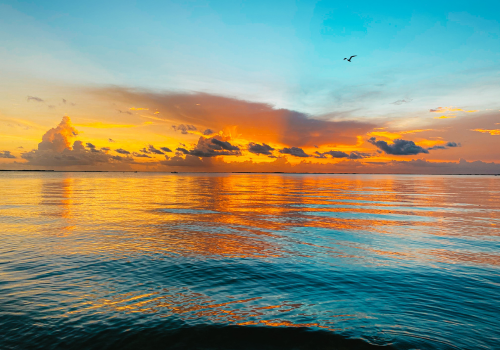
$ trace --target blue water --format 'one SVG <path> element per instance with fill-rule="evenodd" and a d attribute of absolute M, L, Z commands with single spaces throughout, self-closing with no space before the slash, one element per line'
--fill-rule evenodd
<path fill-rule="evenodd" d="M 418 349 L 500 349 L 500 176 L 335 175 L 239 174 L 58 173 L 2 172 L 0 178 L 0 349 Z"/>

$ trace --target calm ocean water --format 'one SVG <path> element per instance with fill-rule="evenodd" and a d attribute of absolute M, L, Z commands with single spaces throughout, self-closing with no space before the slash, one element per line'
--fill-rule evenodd
<path fill-rule="evenodd" d="M 0 349 L 386 349 L 500 349 L 500 176 L 335 175 L 92 173 L 50 173 L 0 172 Z"/>

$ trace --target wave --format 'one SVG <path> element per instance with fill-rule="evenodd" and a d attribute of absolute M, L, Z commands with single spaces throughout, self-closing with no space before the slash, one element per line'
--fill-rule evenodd
<path fill-rule="evenodd" d="M 237 326 L 202 325 L 200 326 L 185 326 L 175 329 L 159 327 L 135 329 L 127 328 L 111 328 L 91 333 L 83 329 L 60 332 L 40 334 L 34 337 L 24 337 L 20 331 L 16 338 L 4 339 L 3 349 L 24 349 L 28 350 L 47 349 L 89 350 L 94 349 L 118 350 L 137 349 L 208 350 L 216 349 L 227 350 L 283 350 L 287 349 L 302 350 L 328 349 L 335 350 L 387 350 L 396 349 L 389 345 L 376 345 L 360 339 L 352 339 L 326 331 L 307 328 L 283 327 Z"/>

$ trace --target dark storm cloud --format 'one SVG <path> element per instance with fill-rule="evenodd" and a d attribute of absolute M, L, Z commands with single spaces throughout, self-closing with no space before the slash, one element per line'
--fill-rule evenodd
<path fill-rule="evenodd" d="M 152 145 L 148 145 L 148 150 L 152 153 L 163 155 L 165 153 L 162 151 L 157 149 Z"/>
<path fill-rule="evenodd" d="M 161 147 L 160 149 L 165 152 L 172 152 L 172 150 L 167 147 Z"/>
<path fill-rule="evenodd" d="M 264 143 L 262 144 L 252 142 L 248 144 L 248 148 L 249 152 L 256 154 L 272 155 L 271 154 L 273 153 L 270 151 L 274 151 L 275 149 L 268 145 Z"/>
<path fill-rule="evenodd" d="M 288 154 L 297 157 L 309 157 L 309 155 L 304 152 L 301 148 L 296 147 L 286 148 L 286 147 L 278 151 L 283 154 Z"/>
<path fill-rule="evenodd" d="M 208 138 L 200 137 L 197 144 L 195 148 L 191 150 L 188 150 L 180 147 L 175 150 L 185 155 L 191 155 L 196 157 L 207 158 L 219 156 L 237 156 L 242 155 L 239 147 L 232 145 L 227 141 L 221 140 L 221 136 L 216 136 L 212 138 Z"/>
<path fill-rule="evenodd" d="M 38 97 L 32 96 L 27 96 L 27 101 L 30 102 L 28 101 L 44 102 L 44 100 Z"/>
<path fill-rule="evenodd" d="M 126 155 L 130 154 L 130 152 L 124 149 L 120 148 L 119 149 L 115 149 L 116 152 L 122 154 L 126 154 Z"/>
<path fill-rule="evenodd" d="M 98 152 L 100 151 L 96 149 L 96 146 L 91 143 L 87 142 L 86 145 L 90 150 L 92 152 Z"/>
<path fill-rule="evenodd" d="M 239 147 L 231 145 L 229 142 L 225 141 L 222 141 L 214 138 L 210 141 L 214 144 L 218 146 L 222 149 L 230 151 L 239 151 L 240 149 Z M 213 149 L 217 149 L 219 150 L 221 149 L 215 148 Z"/>
<path fill-rule="evenodd" d="M 189 155 L 189 151 L 187 149 L 179 147 L 180 148 L 175 149 L 178 151 L 182 153 L 187 155 L 188 153 Z"/>
<path fill-rule="evenodd" d="M 369 153 L 364 153 L 356 151 L 352 151 L 351 153 L 350 151 L 349 159 L 353 160 L 360 159 L 368 158 L 372 155 Z"/>
<path fill-rule="evenodd" d="M 432 150 L 445 149 L 450 148 L 461 147 L 461 145 L 460 143 L 452 142 L 448 142 L 444 145 L 437 145 L 427 148 L 428 150 Z"/>
<path fill-rule="evenodd" d="M 350 156 L 346 153 L 341 151 L 337 151 L 331 150 L 332 151 L 324 152 L 323 155 L 329 155 L 333 158 L 347 158 Z"/>
<path fill-rule="evenodd" d="M 176 131 L 180 131 L 182 135 L 183 134 L 188 134 L 189 131 L 196 131 L 197 129 L 194 125 L 186 124 L 188 125 L 182 124 L 178 125 L 172 125 L 172 128 Z"/>
<path fill-rule="evenodd" d="M 321 153 L 317 151 L 315 153 L 314 157 L 317 158 L 328 158 L 325 156 L 329 155 L 332 158 L 345 158 L 353 160 L 366 158 L 372 156 L 368 153 L 364 153 L 356 151 L 353 151 L 348 154 L 344 152 L 340 151 L 331 150 L 331 151 Z"/>
<path fill-rule="evenodd" d="M 8 158 L 10 159 L 17 158 L 13 155 L 12 155 L 10 151 L 0 151 L 0 158 Z"/>
<path fill-rule="evenodd" d="M 141 153 L 133 152 L 133 156 L 143 158 L 152 158 L 149 155 Z"/>
<path fill-rule="evenodd" d="M 383 151 L 387 154 L 396 155 L 414 155 L 422 153 L 429 153 L 427 149 L 417 145 L 413 141 L 398 139 L 394 139 L 393 144 L 389 144 L 385 141 L 379 140 L 378 142 L 374 136 L 367 141 L 374 145 L 378 148 Z"/>
<path fill-rule="evenodd" d="M 327 158 L 324 153 L 323 153 L 316 151 L 314 153 L 314 158 L 320 158 L 325 159 Z"/>

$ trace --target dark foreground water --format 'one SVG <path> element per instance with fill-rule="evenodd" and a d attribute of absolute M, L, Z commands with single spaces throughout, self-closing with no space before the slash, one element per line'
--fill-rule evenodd
<path fill-rule="evenodd" d="M 500 349 L 500 176 L 471 176 L 212 174 L 32 173 L 13 172 L 0 174 L 0 349 L 386 349 Z"/>

